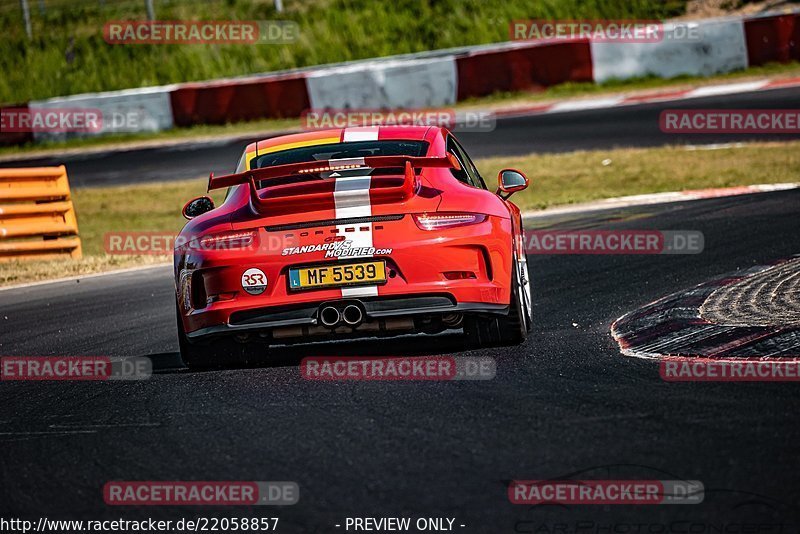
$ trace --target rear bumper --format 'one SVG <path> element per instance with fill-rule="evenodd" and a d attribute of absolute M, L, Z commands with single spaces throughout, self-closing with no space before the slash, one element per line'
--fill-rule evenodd
<path fill-rule="evenodd" d="M 430 316 L 456 313 L 467 314 L 483 314 L 506 315 L 509 309 L 507 305 L 478 303 L 456 303 L 454 297 L 447 295 L 431 295 L 429 296 L 383 297 L 364 299 L 348 299 L 358 303 L 364 308 L 366 321 L 375 321 L 388 318 L 415 316 Z M 307 305 L 271 307 L 248 310 L 231 314 L 230 322 L 202 328 L 186 334 L 190 340 L 197 340 L 205 337 L 257 332 L 287 327 L 319 326 L 318 310 L 326 303 Z"/>
<path fill-rule="evenodd" d="M 388 276 L 385 282 L 372 287 L 372 292 L 352 291 L 335 288 L 294 291 L 289 286 L 289 269 L 301 265 L 319 265 L 348 260 L 327 257 L 324 251 L 293 254 L 304 246 L 325 243 L 332 236 L 344 235 L 358 244 L 363 226 L 328 226 L 276 232 L 263 227 L 258 230 L 262 248 L 257 251 L 191 251 L 175 259 L 178 307 L 187 337 L 191 339 L 212 335 L 236 334 L 282 327 L 315 326 L 317 310 L 322 303 L 352 298 L 360 301 L 367 319 L 426 314 L 469 313 L 506 313 L 509 304 L 512 261 L 511 246 L 511 220 L 490 216 L 483 223 L 437 231 L 421 231 L 408 215 L 400 219 L 372 224 L 368 229 L 373 246 L 382 252 L 352 260 L 381 260 L 386 262 Z M 242 273 L 252 268 L 261 269 L 268 281 L 265 291 L 258 295 L 247 294 L 242 287 Z M 471 273 L 472 278 L 452 279 L 447 275 L 453 272 Z M 278 238 L 279 246 L 271 246 Z"/>

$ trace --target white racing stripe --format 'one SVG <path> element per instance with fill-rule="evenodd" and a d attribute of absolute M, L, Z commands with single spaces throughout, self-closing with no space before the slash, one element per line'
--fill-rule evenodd
<path fill-rule="evenodd" d="M 369 141 L 378 139 L 378 135 L 379 127 L 353 127 L 351 128 L 346 128 L 344 133 L 343 142 Z"/>
<path fill-rule="evenodd" d="M 334 195 L 335 213 L 336 218 L 368 217 L 372 216 L 370 197 L 371 176 L 355 176 L 336 179 Z M 373 247 L 372 225 L 370 222 L 368 231 L 360 231 L 361 225 L 337 225 L 340 234 L 350 241 L 353 248 Z M 363 128 L 349 128 L 345 130 L 343 142 L 378 140 L 378 127 L 365 127 Z M 342 297 L 355 297 L 378 296 L 378 287 L 374 286 L 348 287 L 342 288 Z M 357 256 L 352 256 L 342 259 L 350 259 L 358 257 L 371 257 L 371 254 Z M 347 227 L 355 227 L 356 231 L 352 232 L 344 232 Z"/>

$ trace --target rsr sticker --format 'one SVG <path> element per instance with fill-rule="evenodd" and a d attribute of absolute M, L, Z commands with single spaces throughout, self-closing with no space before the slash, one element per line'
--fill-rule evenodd
<path fill-rule="evenodd" d="M 258 295 L 264 292 L 267 286 L 267 278 L 264 272 L 257 268 L 250 268 L 243 273 L 241 280 L 242 288 L 248 293 L 252 295 Z"/>

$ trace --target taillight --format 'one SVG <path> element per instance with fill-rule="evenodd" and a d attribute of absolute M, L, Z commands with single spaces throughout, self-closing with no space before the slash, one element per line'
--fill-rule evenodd
<path fill-rule="evenodd" d="M 476 279 L 477 275 L 471 271 L 448 271 L 443 273 L 444 277 L 448 280 Z"/>
<path fill-rule="evenodd" d="M 479 223 L 485 221 L 487 217 L 485 214 L 465 213 L 423 213 L 413 215 L 415 222 L 420 229 L 427 230 L 434 230 L 445 229 Z"/>
<path fill-rule="evenodd" d="M 228 232 L 207 235 L 191 241 L 189 247 L 196 250 L 238 250 L 252 248 L 257 239 L 258 235 L 256 230 Z"/>

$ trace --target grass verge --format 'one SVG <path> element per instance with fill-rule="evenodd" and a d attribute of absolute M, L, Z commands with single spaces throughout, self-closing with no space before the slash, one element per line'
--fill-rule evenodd
<path fill-rule="evenodd" d="M 510 167 L 523 170 L 531 180 L 531 188 L 514 196 L 513 201 L 523 209 L 542 209 L 550 206 L 571 204 L 607 198 L 640 194 L 770 183 L 796 182 L 800 173 L 800 142 L 777 143 L 755 143 L 727 148 L 689 150 L 684 147 L 666 147 L 639 149 L 622 149 L 595 151 L 580 151 L 562 154 L 491 158 L 476 162 L 484 178 L 494 183 L 497 170 Z"/>
<path fill-rule="evenodd" d="M 0 263 L 0 286 L 87 274 L 142 265 L 170 262 L 172 256 L 107 255 L 104 249 L 104 237 L 107 232 L 130 232 L 143 231 L 178 232 L 185 222 L 180 211 L 187 200 L 205 194 L 207 179 L 196 179 L 166 183 L 100 188 L 78 188 L 71 191 L 78 221 L 84 257 L 80 260 L 46 261 L 16 261 Z M 217 191 L 210 195 L 217 202 L 221 202 L 225 193 Z"/>
<path fill-rule="evenodd" d="M 513 200 L 523 209 L 535 209 L 627 195 L 703 188 L 797 181 L 800 171 L 800 142 L 758 143 L 712 150 L 688 150 L 682 147 L 585 151 L 562 154 L 534 155 L 483 159 L 476 163 L 483 175 L 491 184 L 500 168 L 513 167 L 525 171 L 533 184 L 528 190 L 514 196 Z M 73 192 L 84 249 L 84 259 L 79 261 L 37 262 L 15 262 L 0 264 L 0 286 L 167 261 L 172 257 L 110 256 L 104 253 L 104 233 L 109 232 L 138 231 L 177 231 L 182 227 L 181 206 L 190 198 L 204 194 L 206 180 L 192 180 L 161 184 L 77 189 Z M 218 203 L 225 193 L 217 192 L 213 197 Z"/>

